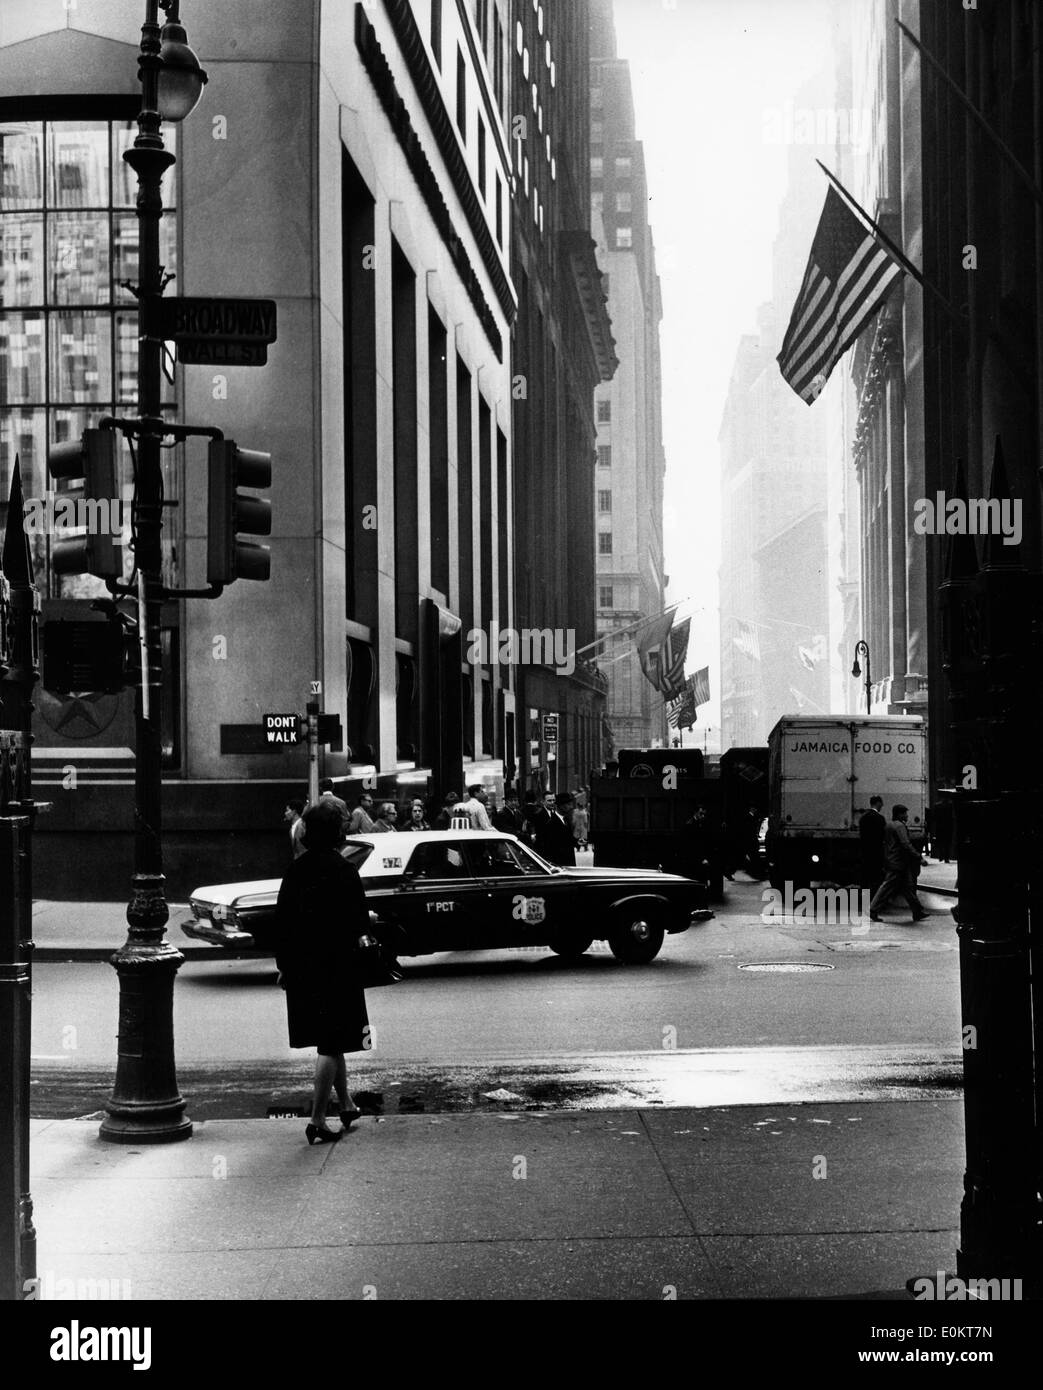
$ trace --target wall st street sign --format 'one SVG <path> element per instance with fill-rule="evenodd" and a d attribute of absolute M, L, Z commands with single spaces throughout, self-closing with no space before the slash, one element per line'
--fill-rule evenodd
<path fill-rule="evenodd" d="M 277 339 L 277 312 L 275 301 L 262 299 L 190 298 L 169 297 L 158 300 L 159 334 L 166 341 L 172 340 L 176 343 L 178 360 L 185 365 L 263 366 L 267 361 L 267 346 Z"/>

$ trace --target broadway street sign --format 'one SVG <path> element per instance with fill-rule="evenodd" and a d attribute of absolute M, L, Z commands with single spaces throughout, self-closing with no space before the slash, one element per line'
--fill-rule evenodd
<path fill-rule="evenodd" d="M 216 299 L 170 297 L 159 299 L 160 337 L 176 341 L 178 360 L 184 364 L 259 366 L 267 363 L 267 346 L 277 339 L 276 303 L 270 299 Z"/>

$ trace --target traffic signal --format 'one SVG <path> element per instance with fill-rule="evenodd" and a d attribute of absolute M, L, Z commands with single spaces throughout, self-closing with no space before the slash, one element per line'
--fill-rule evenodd
<path fill-rule="evenodd" d="M 268 488 L 272 479 L 271 456 L 266 453 L 241 449 L 232 440 L 214 440 L 209 443 L 208 464 L 208 554 L 207 579 L 210 584 L 227 585 L 239 578 L 266 581 L 270 578 L 271 560 L 270 547 L 239 538 L 240 533 L 269 536 L 272 528 L 271 501 L 241 493 L 240 488 Z"/>
<path fill-rule="evenodd" d="M 51 477 L 63 485 L 54 503 L 54 538 L 51 551 L 51 566 L 56 574 L 89 574 L 108 579 L 119 579 L 124 571 L 118 542 L 121 535 L 123 506 L 118 486 L 117 437 L 112 430 L 86 429 L 80 440 L 55 445 L 48 453 L 48 470 Z M 62 534 L 75 530 L 75 535 Z"/>

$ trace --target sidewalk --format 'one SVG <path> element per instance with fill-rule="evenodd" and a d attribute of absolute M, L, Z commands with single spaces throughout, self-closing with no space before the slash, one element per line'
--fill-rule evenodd
<path fill-rule="evenodd" d="M 929 859 L 926 867 L 921 869 L 918 880 L 918 889 L 925 889 L 938 894 L 955 899 L 957 895 L 956 887 L 957 865 L 955 861 L 945 862 Z"/>
<path fill-rule="evenodd" d="M 400 1116 L 364 1120 L 337 1145 L 307 1147 L 303 1120 L 213 1121 L 197 1124 L 193 1139 L 167 1146 L 116 1146 L 99 1140 L 96 1121 L 33 1121 L 33 1194 L 42 1297 L 125 1297 L 135 1299 L 655 1299 L 766 1298 L 907 1298 L 904 1281 L 953 1267 L 962 1184 L 962 1105 L 957 1101 L 915 1101 L 590 1112 Z"/>

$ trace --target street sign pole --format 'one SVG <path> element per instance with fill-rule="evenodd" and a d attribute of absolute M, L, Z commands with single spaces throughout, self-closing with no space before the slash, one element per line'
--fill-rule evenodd
<path fill-rule="evenodd" d="M 309 789 L 309 805 L 317 804 L 319 797 L 319 719 L 320 707 L 318 701 L 310 701 L 306 708 L 306 722 L 308 757 Z"/>

